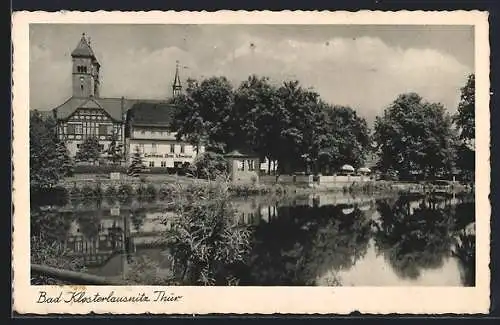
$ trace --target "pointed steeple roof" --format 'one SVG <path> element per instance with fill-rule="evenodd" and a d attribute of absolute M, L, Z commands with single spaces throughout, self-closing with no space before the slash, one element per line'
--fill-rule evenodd
<path fill-rule="evenodd" d="M 86 37 L 85 33 L 83 33 L 81 38 L 77 46 L 73 51 L 71 54 L 72 57 L 89 57 L 93 59 L 96 59 L 95 55 L 90 45 L 89 41 Z"/>
<path fill-rule="evenodd" d="M 176 70 L 174 80 L 173 86 L 174 90 L 176 89 L 180 89 L 182 87 L 181 84 L 179 73 L 179 61 L 176 61 Z"/>

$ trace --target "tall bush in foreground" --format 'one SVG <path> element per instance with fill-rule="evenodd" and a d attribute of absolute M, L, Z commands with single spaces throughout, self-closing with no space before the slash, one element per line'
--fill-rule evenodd
<path fill-rule="evenodd" d="M 170 229 L 166 233 L 167 244 L 174 261 L 174 275 L 179 284 L 226 285 L 237 284 L 236 274 L 238 266 L 242 264 L 249 250 L 249 239 L 250 233 L 247 227 L 238 223 L 235 217 L 235 211 L 230 203 L 227 183 L 218 181 L 210 185 L 193 187 L 188 194 L 180 186 L 174 191 L 173 200 L 175 216 L 164 220 L 165 224 L 170 224 Z"/>
<path fill-rule="evenodd" d="M 195 177 L 204 179 L 208 179 L 213 180 L 227 173 L 227 162 L 223 155 L 217 153 L 211 152 L 206 152 L 197 157 L 193 165 L 190 169 L 190 171 Z"/>
<path fill-rule="evenodd" d="M 144 170 L 144 166 L 141 154 L 140 148 L 137 146 L 133 155 L 131 164 L 128 168 L 127 173 L 130 176 L 136 177 Z"/>

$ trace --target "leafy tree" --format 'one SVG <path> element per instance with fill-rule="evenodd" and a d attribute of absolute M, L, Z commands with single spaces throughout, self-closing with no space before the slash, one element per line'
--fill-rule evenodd
<path fill-rule="evenodd" d="M 121 162 L 124 156 L 123 153 L 123 144 L 120 142 L 116 133 L 113 133 L 110 138 L 111 141 L 107 150 L 107 153 L 110 160 L 112 162 L 115 164 Z"/>
<path fill-rule="evenodd" d="M 467 82 L 465 86 L 461 88 L 461 98 L 460 102 L 458 106 L 458 112 L 454 117 L 454 121 L 458 127 L 460 132 L 460 139 L 468 141 L 475 139 L 475 76 L 476 75 L 472 74 L 468 76 Z"/>
<path fill-rule="evenodd" d="M 466 85 L 461 90 L 461 99 L 458 108 L 458 112 L 454 117 L 454 121 L 458 129 L 460 142 L 457 145 L 457 166 L 466 180 L 473 181 L 475 169 L 475 151 L 474 147 L 475 133 L 475 77 L 472 73 L 468 78 Z"/>
<path fill-rule="evenodd" d="M 280 124 L 282 127 L 279 137 L 279 148 L 277 148 L 276 156 L 279 163 L 278 166 L 281 172 L 289 172 L 307 169 L 311 166 L 311 162 L 317 159 L 319 152 L 318 131 L 321 130 L 323 122 L 321 118 L 322 105 L 318 94 L 311 90 L 302 88 L 297 80 L 284 83 L 278 90 L 278 94 L 280 97 L 285 111 Z"/>
<path fill-rule="evenodd" d="M 318 167 L 323 170 L 336 170 L 346 163 L 357 167 L 361 167 L 365 161 L 365 157 L 370 149 L 370 139 L 369 132 L 366 121 L 362 118 L 356 115 L 356 111 L 349 107 L 341 106 L 333 106 L 326 105 L 324 110 L 325 130 L 320 139 L 320 145 L 321 149 L 319 154 Z"/>
<path fill-rule="evenodd" d="M 80 147 L 76 154 L 75 158 L 79 161 L 83 161 L 95 163 L 99 159 L 101 152 L 99 141 L 97 137 L 87 137 L 80 145 Z"/>
<path fill-rule="evenodd" d="M 235 128 L 228 124 L 229 118 L 233 106 L 234 96 L 232 87 L 229 81 L 224 77 L 213 77 L 204 80 L 199 84 L 193 81 L 191 81 L 185 94 L 175 97 L 173 101 L 177 108 L 173 123 L 173 127 L 177 132 L 178 139 L 184 139 L 194 145 L 206 144 L 208 150 L 223 153 L 227 148 L 227 140 L 231 135 L 231 131 Z"/>
<path fill-rule="evenodd" d="M 133 155 L 131 164 L 129 165 L 128 170 L 127 172 L 129 176 L 134 176 L 134 177 L 138 176 L 138 174 L 142 172 L 144 168 L 144 166 L 141 154 L 140 148 L 136 145 L 135 151 Z"/>
<path fill-rule="evenodd" d="M 56 150 L 58 159 L 61 161 L 61 174 L 64 176 L 69 176 L 73 173 L 74 167 L 74 163 L 69 154 L 69 152 L 64 142 L 65 141 L 58 140 L 56 143 Z"/>
<path fill-rule="evenodd" d="M 44 189 L 53 187 L 63 177 L 70 171 L 71 162 L 63 144 L 57 139 L 56 130 L 56 122 L 51 118 L 44 118 L 38 111 L 34 111 L 30 117 L 30 124 L 29 128 L 30 134 L 30 188 L 37 190 Z"/>
<path fill-rule="evenodd" d="M 198 178 L 207 179 L 215 179 L 219 176 L 227 173 L 227 162 L 223 155 L 217 153 L 211 152 L 206 152 L 201 155 L 197 156 L 192 166 L 191 170 Z"/>
<path fill-rule="evenodd" d="M 270 84 L 269 79 L 265 77 L 259 77 L 252 75 L 247 80 L 243 81 L 235 93 L 235 101 L 231 119 L 234 126 L 240 126 L 234 128 L 235 136 L 231 138 L 234 142 L 244 143 L 246 148 L 250 148 L 260 156 L 261 160 L 267 157 L 269 162 L 278 158 L 276 155 L 280 147 L 280 135 L 283 128 L 286 114 L 282 101 L 278 93 L 278 88 Z M 236 148 L 239 143 L 232 143 L 231 147 Z"/>
<path fill-rule="evenodd" d="M 453 164 L 454 154 L 454 134 L 451 127 L 451 118 L 446 112 L 442 104 L 425 102 L 417 93 L 401 94 L 384 112 L 382 116 L 377 117 L 375 123 L 375 132 L 374 137 L 380 151 L 380 159 L 377 166 L 383 172 L 398 171 L 399 177 L 409 178 L 417 174 L 430 178 L 442 176 L 450 172 Z"/>

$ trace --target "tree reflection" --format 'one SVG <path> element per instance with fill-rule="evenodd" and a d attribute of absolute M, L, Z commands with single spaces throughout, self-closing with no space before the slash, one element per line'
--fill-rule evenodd
<path fill-rule="evenodd" d="M 327 223 L 318 228 L 314 237 L 305 268 L 306 277 L 309 279 L 308 284 L 312 285 L 317 284 L 318 277 L 328 274 L 334 274 L 339 271 L 350 269 L 355 263 L 366 255 L 368 248 L 368 244 L 371 237 L 371 220 L 361 211 L 357 208 L 353 209 L 351 213 L 345 214 L 346 208 L 339 207 L 335 209 L 330 208 L 320 209 L 320 212 L 331 214 Z M 342 213 L 338 213 L 338 208 L 341 208 Z"/>
<path fill-rule="evenodd" d="M 381 218 L 376 228 L 375 241 L 378 252 L 383 253 L 397 274 L 402 278 L 417 279 L 423 269 L 434 269 L 442 266 L 445 258 L 450 255 L 450 250 L 454 240 L 453 236 L 454 218 L 449 205 L 443 207 L 435 198 L 427 198 L 416 201 L 406 197 L 400 197 L 392 207 L 384 201 L 378 201 L 378 208 Z"/>
<path fill-rule="evenodd" d="M 41 192 L 32 192 L 30 199 L 30 224 L 31 236 L 41 237 L 50 242 L 63 242 L 67 236 L 72 221 L 70 217 L 68 217 L 68 213 L 59 212 L 59 208 L 67 204 L 68 202 L 68 195 L 66 191 L 57 188 L 50 190 L 45 190 Z"/>
<path fill-rule="evenodd" d="M 144 223 L 144 222 L 146 218 L 146 212 L 145 208 L 141 207 L 131 211 L 131 219 L 130 219 L 133 226 L 136 231 L 139 232 Z"/>
<path fill-rule="evenodd" d="M 249 266 L 251 270 L 248 281 L 252 284 L 265 285 L 316 285 L 317 278 L 327 273 L 335 272 L 352 267 L 356 262 L 366 254 L 371 233 L 371 222 L 359 209 L 341 206 L 324 206 L 320 207 L 300 206 L 280 207 L 278 211 L 278 218 L 274 219 L 269 223 L 261 223 L 254 228 L 254 242 Z M 342 212 L 349 210 L 347 215 Z"/>
<path fill-rule="evenodd" d="M 455 248 L 452 253 L 459 260 L 461 267 L 461 276 L 463 285 L 468 286 L 475 286 L 476 278 L 475 260 L 476 256 L 476 247 L 475 243 L 476 239 L 475 232 L 475 203 L 465 203 L 457 204 L 456 209 L 456 214 L 457 226 L 455 231 L 457 240 L 455 246 Z"/>

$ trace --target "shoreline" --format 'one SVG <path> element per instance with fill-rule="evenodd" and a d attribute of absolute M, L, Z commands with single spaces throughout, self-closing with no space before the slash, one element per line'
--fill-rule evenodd
<path fill-rule="evenodd" d="M 445 187 L 433 186 L 425 183 L 392 181 L 380 181 L 344 182 L 333 183 L 326 185 L 320 185 L 316 183 L 308 184 L 291 184 L 273 183 L 243 184 L 227 183 L 232 197 L 245 197 L 263 195 L 287 196 L 292 195 L 311 195 L 325 193 L 335 193 L 375 195 L 430 194 L 450 194 L 473 193 L 475 188 L 459 184 L 451 184 Z M 118 180 L 89 178 L 77 179 L 65 179 L 53 188 L 65 190 L 71 198 L 81 197 L 85 198 L 125 197 L 165 197 L 172 193 L 174 186 L 180 186 L 187 190 L 191 188 L 208 187 L 213 185 L 215 181 L 210 181 L 179 176 L 168 179 L 151 180 L 135 178 L 127 178 Z"/>

